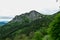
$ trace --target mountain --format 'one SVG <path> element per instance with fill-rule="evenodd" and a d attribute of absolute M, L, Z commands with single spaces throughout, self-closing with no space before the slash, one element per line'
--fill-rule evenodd
<path fill-rule="evenodd" d="M 23 21 L 24 18 L 29 18 L 27 19 L 33 20 L 37 19 L 43 15 L 38 12 L 34 10 L 33 10 L 31 11 L 28 13 L 27 13 L 20 15 L 15 16 L 15 19 L 14 17 L 12 21 L 16 22 L 20 22 Z"/>
<path fill-rule="evenodd" d="M 6 24 L 7 23 L 9 22 L 1 21 L 0 24 L 0 26 L 2 26 Z"/>
<path fill-rule="evenodd" d="M 3 40 L 1 39 L 6 40 L 4 39 L 8 38 L 12 40 L 14 40 L 14 38 L 19 36 L 19 34 L 21 38 L 22 35 L 26 35 L 29 36 L 32 32 L 32 34 L 38 30 L 43 29 L 44 27 L 44 29 L 48 28 L 49 23 L 53 20 L 53 16 L 55 15 L 45 15 L 38 12 L 34 10 L 30 11 L 29 13 L 27 13 L 20 15 L 15 16 L 12 20 L 5 25 L 0 28 L 0 39 Z M 42 32 L 44 36 L 46 33 Z M 57 15 L 57 14 L 56 13 L 56 15 Z M 16 35 L 17 35 L 17 36 L 16 37 Z"/>

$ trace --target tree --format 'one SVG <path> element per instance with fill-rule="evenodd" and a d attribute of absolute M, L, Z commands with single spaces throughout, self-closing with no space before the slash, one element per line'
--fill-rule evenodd
<path fill-rule="evenodd" d="M 32 36 L 32 40 L 42 40 L 43 34 L 42 36 L 42 32 L 41 34 L 38 30 L 36 33 L 35 31 L 33 38 Z"/>
<path fill-rule="evenodd" d="M 48 33 L 50 34 L 53 39 L 54 40 L 60 40 L 60 13 L 59 11 L 57 16 L 56 14 L 56 16 L 53 21 L 54 22 L 51 22 L 48 29 Z"/>

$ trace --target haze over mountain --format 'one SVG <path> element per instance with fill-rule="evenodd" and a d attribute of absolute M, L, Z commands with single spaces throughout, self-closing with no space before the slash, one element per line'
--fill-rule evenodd
<path fill-rule="evenodd" d="M 0 22 L 3 21 L 7 21 L 7 22 L 11 20 L 12 19 L 14 18 L 10 16 L 0 16 Z"/>
<path fill-rule="evenodd" d="M 28 12 L 32 10 L 35 10 L 41 13 L 46 14 L 52 14 L 56 12 L 56 11 L 60 11 L 59 10 L 60 0 L 58 0 L 59 2 L 56 2 L 56 0 L 45 0 L 47 1 L 43 0 L 0 0 L 0 16 L 14 16 L 22 14 L 26 12 Z"/>
<path fill-rule="evenodd" d="M 13 17 L 5 16 L 0 16 L 0 26 L 2 26 L 6 24 L 7 23 L 12 20 Z"/>

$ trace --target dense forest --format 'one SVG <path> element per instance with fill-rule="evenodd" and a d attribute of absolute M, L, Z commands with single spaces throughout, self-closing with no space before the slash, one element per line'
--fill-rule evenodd
<path fill-rule="evenodd" d="M 15 16 L 11 21 L 1 27 L 0 28 L 0 40 L 60 40 L 60 11 L 57 12 L 57 13 L 50 15 L 45 15 L 38 12 L 34 10 L 30 11 L 29 13 L 25 13 L 25 14 Z"/>

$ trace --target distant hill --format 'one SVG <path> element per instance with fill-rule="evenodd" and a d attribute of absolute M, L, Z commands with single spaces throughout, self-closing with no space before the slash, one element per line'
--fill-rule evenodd
<path fill-rule="evenodd" d="M 29 13 L 27 13 L 20 15 L 15 16 L 12 20 L 5 25 L 0 28 L 1 29 L 0 32 L 1 35 L 0 36 L 1 40 L 5 38 L 11 38 L 11 39 L 16 37 L 16 35 L 23 35 L 21 34 L 29 35 L 31 33 L 36 32 L 36 31 L 41 29 L 44 28 L 48 28 L 49 23 L 54 19 L 52 18 L 56 15 L 55 14 L 51 15 L 45 15 L 38 12 L 34 10 L 30 11 Z M 56 14 L 57 16 L 57 13 Z"/>
<path fill-rule="evenodd" d="M 7 23 L 9 22 L 5 21 L 7 22 L 2 21 L 1 23 L 0 21 L 0 26 L 2 26 L 6 24 Z"/>

